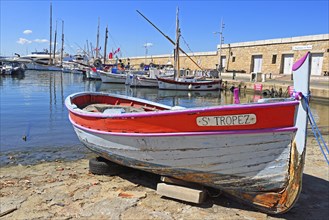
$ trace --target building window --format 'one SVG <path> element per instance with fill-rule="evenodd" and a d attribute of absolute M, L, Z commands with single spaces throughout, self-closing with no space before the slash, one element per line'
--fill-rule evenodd
<path fill-rule="evenodd" d="M 235 62 L 235 57 L 236 56 L 232 57 L 232 62 Z"/>
<path fill-rule="evenodd" d="M 276 53 L 275 55 L 272 55 L 272 64 L 276 64 L 277 57 Z"/>

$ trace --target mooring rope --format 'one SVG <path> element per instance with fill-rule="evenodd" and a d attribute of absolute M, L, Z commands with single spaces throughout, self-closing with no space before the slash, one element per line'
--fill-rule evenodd
<path fill-rule="evenodd" d="M 329 155 L 329 151 L 328 147 L 325 142 L 321 133 L 315 121 L 310 108 L 308 100 L 309 95 L 302 95 L 303 99 L 304 98 L 308 113 L 308 118 L 310 122 L 311 127 L 314 135 L 319 146 L 321 151 L 325 158 L 329 166 L 329 160 L 327 154 Z M 328 152 L 325 152 L 325 148 L 326 150 Z"/>

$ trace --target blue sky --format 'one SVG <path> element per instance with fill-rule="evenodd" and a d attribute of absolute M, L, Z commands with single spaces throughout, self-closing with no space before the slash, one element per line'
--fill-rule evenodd
<path fill-rule="evenodd" d="M 153 44 L 148 49 L 148 55 L 168 54 L 172 53 L 173 47 L 170 42 L 140 16 L 135 10 L 139 10 L 161 30 L 171 38 L 175 39 L 175 24 L 176 8 L 179 7 L 180 26 L 182 35 L 181 46 L 186 52 L 199 52 L 216 51 L 216 47 L 219 43 L 219 35 L 213 33 L 220 30 L 221 18 L 226 25 L 223 31 L 224 43 L 231 43 L 300 36 L 322 34 L 329 34 L 328 15 L 328 0 L 320 1 L 205 1 L 104 1 L 83 1 L 52 0 L 53 33 L 58 20 L 57 43 L 61 41 L 61 24 L 64 20 L 65 52 L 75 54 L 80 49 L 86 48 L 87 41 L 95 46 L 96 42 L 98 19 L 100 19 L 100 46 L 104 49 L 105 29 L 107 25 L 109 29 L 109 37 L 107 45 L 107 51 L 120 48 L 122 57 L 145 56 L 145 43 Z M 0 55 L 13 55 L 14 53 L 25 54 L 49 48 L 50 1 L 30 1 L 0 0 Z"/>

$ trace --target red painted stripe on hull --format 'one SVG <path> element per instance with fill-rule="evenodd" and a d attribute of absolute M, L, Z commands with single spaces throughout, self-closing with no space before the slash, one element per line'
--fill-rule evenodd
<path fill-rule="evenodd" d="M 295 106 L 279 106 L 274 108 L 273 107 L 264 109 L 262 108 L 246 109 L 231 111 L 230 110 L 217 112 L 214 111 L 208 112 L 197 111 L 192 114 L 187 114 L 179 112 L 176 114 L 167 115 L 155 114 L 140 114 L 140 117 L 133 116 L 129 116 L 129 114 L 125 114 L 115 117 L 108 117 L 106 118 L 94 116 L 80 115 L 76 113 L 70 112 L 70 116 L 73 121 L 81 126 L 93 129 L 111 132 L 148 133 L 179 132 L 215 131 L 247 130 L 275 128 L 294 127 L 294 122 Z M 256 124 L 245 125 L 223 126 L 198 126 L 196 122 L 197 117 L 208 116 L 240 115 L 238 114 L 255 114 L 257 119 Z"/>

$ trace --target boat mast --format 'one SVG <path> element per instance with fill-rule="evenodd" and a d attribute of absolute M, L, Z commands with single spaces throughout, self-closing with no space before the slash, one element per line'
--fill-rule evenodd
<path fill-rule="evenodd" d="M 108 26 L 106 26 L 105 38 L 104 53 L 104 62 L 103 62 L 105 65 L 106 61 L 106 56 L 107 58 L 106 53 L 107 47 L 108 33 Z"/>
<path fill-rule="evenodd" d="M 179 8 L 177 8 L 176 15 L 176 40 L 174 54 L 174 65 L 175 69 L 174 70 L 175 80 L 177 80 L 180 76 L 180 71 L 179 54 L 179 40 L 180 36 L 179 19 Z"/>
<path fill-rule="evenodd" d="M 223 65 L 222 60 L 222 45 L 224 41 L 223 33 L 223 29 L 225 24 L 223 23 L 223 19 L 221 19 L 221 23 L 220 30 L 219 32 L 214 32 L 214 34 L 219 34 L 220 39 L 219 54 L 218 69 L 219 75 L 221 75 Z"/>
<path fill-rule="evenodd" d="M 92 43 L 90 41 L 91 54 L 92 58 L 94 55 L 94 53 L 92 47 L 93 49 Z"/>
<path fill-rule="evenodd" d="M 61 63 L 61 68 L 63 65 L 62 66 L 63 62 L 63 58 L 64 46 L 64 22 L 62 19 L 62 40 L 61 51 L 61 55 L 60 59 Z"/>
<path fill-rule="evenodd" d="M 88 57 L 90 57 L 90 53 L 88 40 L 86 40 L 87 49 L 87 53 Z"/>
<path fill-rule="evenodd" d="M 99 55 L 99 29 L 100 23 L 100 19 L 98 16 L 98 27 L 97 34 L 96 49 L 96 57 L 95 55 L 96 59 L 97 59 Z"/>
<path fill-rule="evenodd" d="M 56 46 L 57 38 L 57 19 L 56 22 L 55 31 L 54 46 L 53 57 L 53 61 L 55 61 Z"/>
<path fill-rule="evenodd" d="M 147 21 L 157 30 L 168 40 L 174 45 L 175 45 L 175 43 L 171 38 L 166 35 L 157 27 L 147 18 L 140 12 L 137 9 L 136 11 Z M 180 47 L 179 50 L 187 56 L 199 69 L 204 70 L 186 53 L 183 49 L 181 49 Z"/>
<path fill-rule="evenodd" d="M 50 2 L 50 36 L 49 51 L 49 65 L 53 64 L 52 63 L 52 60 L 51 55 L 52 57 L 52 52 L 51 48 L 52 49 L 51 45 L 52 39 L 52 2 Z"/>

